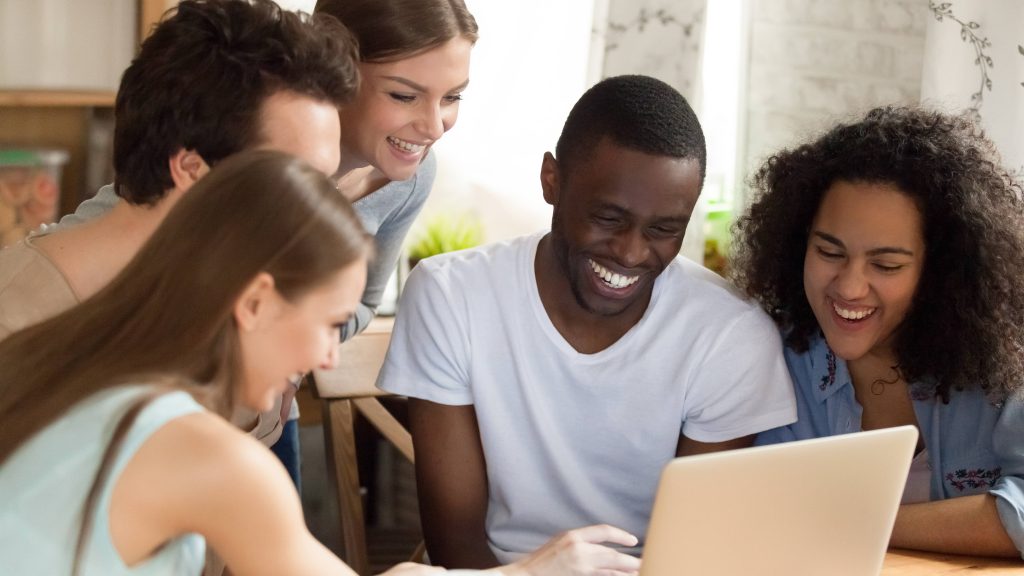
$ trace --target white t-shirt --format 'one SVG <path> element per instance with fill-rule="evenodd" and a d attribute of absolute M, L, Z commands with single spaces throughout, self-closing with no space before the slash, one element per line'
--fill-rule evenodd
<path fill-rule="evenodd" d="M 736 296 L 722 278 L 691 262 L 677 257 L 656 280 L 649 306 L 641 320 L 613 345 L 595 354 L 581 354 L 571 347 L 552 324 L 540 299 L 534 271 L 536 249 L 542 234 L 422 260 L 411 274 L 404 291 L 389 351 L 377 385 L 387 391 L 450 405 L 475 405 L 490 486 L 486 525 L 490 545 L 502 564 L 534 550 L 559 531 L 596 523 L 608 523 L 632 532 L 643 541 L 661 468 L 675 455 L 680 433 L 701 442 L 724 441 L 793 422 L 796 418 L 794 395 L 776 326 L 757 306 Z"/>

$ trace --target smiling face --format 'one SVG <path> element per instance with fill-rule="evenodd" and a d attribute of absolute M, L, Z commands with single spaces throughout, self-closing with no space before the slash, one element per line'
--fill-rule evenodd
<path fill-rule="evenodd" d="M 603 316 L 629 315 L 632 322 L 638 321 L 646 309 L 656 278 L 679 252 L 686 227 L 700 192 L 700 167 L 696 160 L 653 155 L 618 146 L 605 139 L 599 142 L 589 158 L 560 178 L 558 164 L 550 155 L 546 156 L 542 173 L 545 198 L 554 208 L 551 236 L 552 248 L 576 304 L 582 313 Z"/>
<path fill-rule="evenodd" d="M 342 110 L 341 119 L 344 129 L 342 136 L 344 171 L 371 164 L 388 179 L 394 181 L 407 180 L 412 177 L 430 146 L 454 126 L 458 115 L 461 93 L 468 84 L 471 42 L 463 37 L 456 37 L 441 45 L 419 54 L 393 62 L 360 64 L 361 85 L 356 100 Z"/>
<path fill-rule="evenodd" d="M 892 338 L 910 309 L 923 268 L 925 251 L 922 216 L 913 199 L 891 184 L 838 181 L 832 185 L 823 198 L 809 235 L 804 267 L 804 286 L 807 299 L 830 347 L 841 358 L 850 362 L 871 353 L 887 358 L 891 356 Z"/>
<path fill-rule="evenodd" d="M 316 368 L 329 368 L 333 366 L 339 341 L 339 329 L 355 311 L 365 286 L 367 261 L 360 259 L 341 270 L 329 279 L 294 302 L 288 301 L 277 292 L 268 274 L 260 285 L 251 286 L 236 308 L 236 321 L 239 326 L 239 342 L 244 370 L 244 380 L 236 393 L 239 404 L 258 411 L 266 411 L 273 407 L 276 398 L 304 374 Z"/>

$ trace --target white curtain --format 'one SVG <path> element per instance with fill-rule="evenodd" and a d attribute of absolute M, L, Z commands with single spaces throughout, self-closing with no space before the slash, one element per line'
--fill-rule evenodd
<path fill-rule="evenodd" d="M 964 0 L 941 2 L 932 0 L 928 2 L 931 16 L 926 34 L 925 54 L 921 96 L 922 102 L 952 111 L 971 110 L 979 119 L 986 132 L 999 148 L 1006 166 L 1024 179 L 1024 0 Z"/>

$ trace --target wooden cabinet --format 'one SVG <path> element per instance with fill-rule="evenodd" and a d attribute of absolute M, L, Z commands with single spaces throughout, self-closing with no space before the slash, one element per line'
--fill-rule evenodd
<path fill-rule="evenodd" d="M 0 146 L 60 148 L 69 151 L 69 159 L 62 172 L 60 212 L 64 214 L 74 210 L 78 203 L 96 191 L 96 186 L 110 180 L 110 138 L 112 137 L 114 90 L 88 91 L 37 89 L 20 90 L 0 89 Z M 167 10 L 177 4 L 177 0 L 136 0 L 137 25 L 129 33 L 135 35 L 136 45 Z M 27 50 L 26 58 L 37 57 Z"/>
<path fill-rule="evenodd" d="M 69 158 L 61 177 L 60 214 L 72 212 L 80 201 L 95 192 L 95 183 L 109 177 L 110 154 L 100 151 L 106 157 L 96 158 L 97 150 L 109 149 L 101 139 L 108 138 L 113 119 L 114 92 L 7 91 L 0 91 L 0 145 L 7 147 L 36 147 L 59 148 L 69 151 Z"/>

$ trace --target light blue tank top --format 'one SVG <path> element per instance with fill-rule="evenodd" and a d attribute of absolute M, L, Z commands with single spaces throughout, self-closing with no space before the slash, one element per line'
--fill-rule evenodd
<path fill-rule="evenodd" d="M 105 449 L 121 416 L 148 388 L 141 385 L 106 390 L 82 402 L 20 447 L 0 468 L 0 573 L 15 575 L 70 575 L 85 499 L 94 479 Z M 203 566 L 206 542 L 198 534 L 188 534 L 169 542 L 151 557 L 130 568 L 125 565 L 112 543 L 108 520 L 112 489 L 127 463 L 145 441 L 161 427 L 173 419 L 203 410 L 187 392 L 173 392 L 157 397 L 139 414 L 113 461 L 109 476 L 98 497 L 90 534 L 81 559 L 79 574 L 85 576 L 200 574 Z"/>

